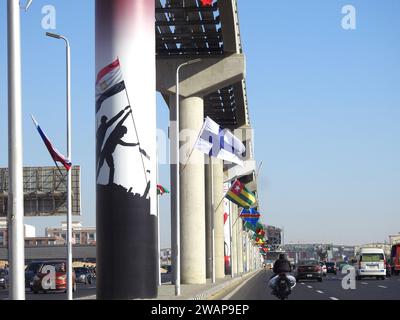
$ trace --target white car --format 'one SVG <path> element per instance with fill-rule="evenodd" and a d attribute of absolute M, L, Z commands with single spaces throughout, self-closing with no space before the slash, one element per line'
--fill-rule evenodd
<path fill-rule="evenodd" d="M 385 254 L 383 249 L 377 248 L 363 248 L 361 250 L 357 260 L 358 260 L 358 264 L 356 268 L 357 272 L 356 271 L 357 280 L 361 280 L 364 277 L 375 277 L 378 279 L 385 279 L 386 275 L 386 261 Z"/>

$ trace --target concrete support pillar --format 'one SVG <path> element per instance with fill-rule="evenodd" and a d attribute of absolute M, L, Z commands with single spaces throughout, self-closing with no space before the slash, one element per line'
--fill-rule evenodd
<path fill-rule="evenodd" d="M 170 150 L 170 185 L 171 189 L 170 194 L 171 220 L 171 261 L 173 277 L 172 283 L 175 284 L 176 274 L 176 251 L 177 249 L 175 245 L 177 240 L 177 225 L 175 213 L 176 211 L 175 198 L 176 200 L 176 177 L 175 175 L 177 162 L 174 151 L 175 149 L 175 143 L 176 139 L 174 137 L 176 122 L 176 95 L 169 95 L 170 123 L 169 128 Z"/>
<path fill-rule="evenodd" d="M 206 276 L 208 279 L 212 278 L 212 264 L 213 255 L 212 246 L 212 216 L 211 203 L 213 195 L 212 194 L 211 179 L 211 168 L 209 164 L 205 164 L 205 200 L 206 206 L 205 210 L 206 216 L 205 220 L 206 222 Z"/>
<path fill-rule="evenodd" d="M 238 242 L 237 244 L 238 248 L 237 252 L 238 262 L 238 274 L 242 274 L 243 273 L 244 261 L 243 253 L 244 249 L 243 244 L 243 237 L 242 224 L 241 219 L 238 219 L 237 223 L 236 224 L 237 232 L 236 230 Z"/>
<path fill-rule="evenodd" d="M 236 220 L 238 215 L 237 210 L 237 206 L 232 203 L 231 204 L 231 210 L 232 228 L 232 232 L 231 230 L 232 236 L 232 245 L 231 252 L 233 252 L 233 255 L 231 255 L 231 264 L 233 269 L 233 273 L 235 277 L 238 273 L 238 261 L 237 257 L 238 257 L 237 236 L 237 222 Z M 236 223 L 235 224 L 235 225 L 232 224 Z"/>
<path fill-rule="evenodd" d="M 223 161 L 219 159 L 212 159 L 213 167 L 213 184 L 215 211 L 214 219 L 215 237 L 215 273 L 217 279 L 225 278 L 224 257 L 224 207 L 222 202 L 224 197 L 223 184 Z"/>
<path fill-rule="evenodd" d="M 180 137 L 181 145 L 180 156 L 181 160 L 180 169 L 180 198 L 181 262 L 181 282 L 184 284 L 202 284 L 206 282 L 206 266 L 205 261 L 206 257 L 205 220 L 205 189 L 204 154 L 196 150 L 193 150 L 193 146 L 203 125 L 204 117 L 204 102 L 202 97 L 193 96 L 181 100 L 180 107 Z"/>
<path fill-rule="evenodd" d="M 157 297 L 158 289 L 158 277 L 156 167 L 156 96 L 154 90 L 156 83 L 156 73 L 154 19 L 155 5 L 154 1 L 133 0 L 95 0 L 96 64 L 96 101 L 95 105 L 96 119 L 96 214 L 97 240 L 97 299 L 144 299 Z"/>

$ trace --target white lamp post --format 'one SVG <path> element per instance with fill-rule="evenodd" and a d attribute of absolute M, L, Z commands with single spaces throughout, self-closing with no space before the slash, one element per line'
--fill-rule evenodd
<path fill-rule="evenodd" d="M 73 300 L 72 275 L 72 208 L 72 194 L 71 190 L 72 184 L 72 168 L 68 170 L 67 183 L 67 249 L 67 290 L 68 300 Z M 70 54 L 70 46 L 69 42 L 67 38 L 61 35 L 56 34 L 47 32 L 45 36 L 51 37 L 57 39 L 61 39 L 65 41 L 66 47 L 66 94 L 67 116 L 67 157 L 69 161 L 72 161 L 71 134 L 71 92 L 70 85 L 71 81 Z"/>
<path fill-rule="evenodd" d="M 179 104 L 180 100 L 179 87 L 179 72 L 182 67 L 196 63 L 200 62 L 202 59 L 196 59 L 180 64 L 178 67 L 176 73 L 176 116 L 175 139 L 175 148 L 176 170 L 175 174 L 176 176 L 176 187 L 175 206 L 176 210 L 175 214 L 176 222 L 176 245 L 175 243 L 176 253 L 175 251 L 176 257 L 175 262 L 176 264 L 175 295 L 178 296 L 180 295 L 180 193 L 180 172 L 179 141 L 180 143 L 179 134 Z"/>

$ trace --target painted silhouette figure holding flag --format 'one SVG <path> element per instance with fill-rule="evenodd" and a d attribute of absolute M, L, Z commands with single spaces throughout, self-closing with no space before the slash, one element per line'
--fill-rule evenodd
<path fill-rule="evenodd" d="M 112 185 L 114 182 L 114 177 L 115 169 L 113 155 L 117 146 L 119 145 L 129 147 L 134 147 L 139 145 L 139 143 L 128 143 L 123 141 L 122 138 L 128 131 L 127 127 L 123 126 L 123 124 L 132 111 L 129 111 L 122 119 L 117 125 L 106 141 L 104 146 L 99 157 L 99 162 L 97 170 L 97 179 L 105 160 L 110 169 L 109 178 L 109 185 Z"/>
<path fill-rule="evenodd" d="M 108 118 L 106 116 L 102 116 L 101 120 L 101 124 L 97 130 L 96 137 L 96 151 L 97 161 L 100 156 L 101 148 L 103 144 L 107 131 L 124 113 L 126 111 L 130 109 L 130 106 L 126 106 L 124 110 L 120 111 L 118 114 L 108 121 L 107 122 Z"/>

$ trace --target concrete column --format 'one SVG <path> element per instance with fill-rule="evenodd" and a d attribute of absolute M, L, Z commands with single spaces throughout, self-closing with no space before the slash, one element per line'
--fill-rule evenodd
<path fill-rule="evenodd" d="M 173 244 L 176 244 L 176 233 L 177 229 L 175 213 L 176 209 L 175 203 L 176 195 L 176 178 L 175 174 L 176 170 L 176 165 L 177 161 L 173 150 L 175 150 L 175 145 L 174 141 L 176 141 L 174 137 L 175 132 L 176 120 L 176 95 L 169 95 L 170 123 L 169 128 L 170 150 L 170 197 L 171 219 L 171 261 L 173 277 L 172 283 L 175 284 L 176 274 L 176 253 L 177 247 Z"/>
<path fill-rule="evenodd" d="M 156 96 L 154 91 L 156 84 L 155 42 L 154 21 L 155 1 L 133 0 L 95 0 L 96 64 L 96 100 L 95 104 L 96 122 L 96 215 L 97 241 L 97 299 L 144 299 L 157 297 L 158 289 L 158 274 L 156 176 Z"/>
<path fill-rule="evenodd" d="M 181 281 L 185 284 L 202 284 L 206 282 L 206 266 L 205 261 L 206 257 L 205 220 L 205 185 L 204 154 L 196 150 L 193 150 L 193 146 L 198 136 L 204 121 L 204 102 L 202 97 L 193 96 L 188 98 L 182 99 L 180 105 L 180 136 L 181 146 L 180 155 L 181 161 L 180 168 L 180 200 L 181 256 Z"/>
<path fill-rule="evenodd" d="M 241 274 L 243 273 L 244 262 L 243 257 L 243 237 L 242 224 L 241 219 L 238 219 L 237 224 L 236 222 L 237 234 L 238 242 L 237 244 L 238 248 L 237 252 L 238 262 L 238 273 Z"/>
<path fill-rule="evenodd" d="M 216 278 L 220 279 L 225 277 L 224 258 L 224 220 L 223 216 L 224 212 L 224 207 L 222 201 L 224 197 L 223 184 L 223 161 L 219 159 L 213 159 L 213 181 L 214 187 L 213 189 L 214 193 L 215 215 L 214 223 L 215 233 L 215 266 Z"/>
<path fill-rule="evenodd" d="M 211 168 L 209 164 L 205 164 L 205 200 L 206 208 L 205 207 L 206 216 L 205 221 L 206 225 L 206 276 L 208 279 L 212 278 L 212 261 L 213 257 L 212 246 L 212 218 L 211 201 L 213 196 L 212 193 L 211 182 L 212 184 L 211 173 Z"/>
<path fill-rule="evenodd" d="M 237 257 L 238 253 L 237 242 L 237 221 L 236 223 L 237 216 L 237 206 L 232 203 L 231 204 L 231 209 L 232 229 L 232 245 L 231 252 L 233 252 L 233 257 L 231 254 L 231 264 L 233 269 L 233 273 L 235 277 L 236 276 L 238 272 L 238 261 Z"/>

